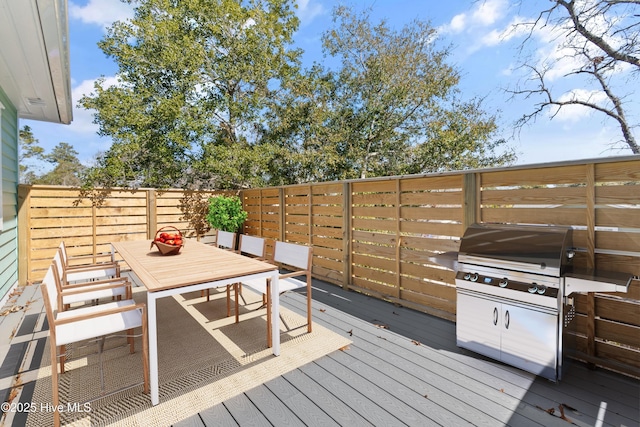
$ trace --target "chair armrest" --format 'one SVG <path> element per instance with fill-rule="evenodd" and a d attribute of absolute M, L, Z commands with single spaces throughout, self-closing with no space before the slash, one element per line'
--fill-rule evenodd
<path fill-rule="evenodd" d="M 131 283 L 126 283 L 106 283 L 94 286 L 90 286 L 90 290 L 85 288 L 89 286 L 79 287 L 79 286 L 72 289 L 68 289 L 68 287 L 63 288 L 60 294 L 63 296 L 74 295 L 93 292 L 102 290 L 113 289 L 124 287 L 131 287 Z M 84 285 L 91 285 L 88 283 Z"/>
<path fill-rule="evenodd" d="M 64 285 L 62 288 L 65 289 L 79 289 L 88 286 L 107 284 L 113 283 L 115 287 L 116 286 L 131 286 L 131 283 L 127 277 L 121 277 L 117 278 L 100 280 L 87 282 L 71 284 Z"/>
<path fill-rule="evenodd" d="M 87 259 L 100 258 L 107 257 L 111 258 L 111 254 L 109 253 L 100 253 L 102 254 L 98 254 L 94 255 L 93 254 L 81 255 L 77 255 L 69 256 L 68 254 L 67 259 L 70 260 L 80 260 Z M 115 262 L 111 260 L 110 260 L 109 262 Z"/>
<path fill-rule="evenodd" d="M 279 275 L 280 280 L 281 279 L 295 277 L 305 275 L 306 275 L 310 272 L 307 270 L 299 270 L 301 271 L 296 271 Z"/>
<path fill-rule="evenodd" d="M 65 317 L 64 319 L 55 319 L 55 325 L 61 325 L 104 316 L 107 316 L 128 311 L 141 310 L 143 316 L 145 315 L 146 305 L 143 303 L 138 303 L 119 307 L 109 308 L 110 309 L 92 311 L 91 313 L 81 314 L 83 315 Z M 64 313 L 70 313 L 68 311 Z"/>
<path fill-rule="evenodd" d="M 114 263 L 108 262 L 110 263 L 105 263 L 85 265 L 75 265 L 66 267 L 65 270 L 70 273 L 87 272 L 101 270 L 108 268 L 113 268 L 117 271 L 119 268 L 118 262 L 112 262 Z"/>
<path fill-rule="evenodd" d="M 119 264 L 118 265 L 118 261 L 104 261 L 106 262 L 101 262 L 88 264 L 84 264 L 70 265 L 66 266 L 66 270 L 71 270 L 87 268 L 101 268 L 110 267 L 117 268 Z"/>

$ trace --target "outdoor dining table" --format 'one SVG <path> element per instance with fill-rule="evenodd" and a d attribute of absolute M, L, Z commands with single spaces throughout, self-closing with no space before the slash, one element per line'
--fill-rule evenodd
<path fill-rule="evenodd" d="M 147 303 L 149 343 L 150 391 L 152 405 L 158 405 L 159 399 L 157 322 L 156 317 L 156 303 L 158 299 L 188 292 L 229 285 L 246 280 L 259 279 L 271 279 L 271 294 L 272 308 L 271 325 L 273 354 L 278 356 L 280 352 L 279 313 L 279 300 L 278 269 L 275 265 L 195 241 L 187 240 L 179 253 L 174 255 L 162 255 L 156 248 L 150 248 L 150 240 L 112 242 L 112 257 L 117 252 L 137 276 L 147 289 Z"/>

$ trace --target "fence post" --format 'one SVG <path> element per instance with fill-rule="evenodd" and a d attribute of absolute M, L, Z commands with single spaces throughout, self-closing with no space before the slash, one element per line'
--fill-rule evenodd
<path fill-rule="evenodd" d="M 285 226 L 286 228 L 285 211 L 285 199 L 284 188 L 282 187 L 278 188 L 279 201 L 279 206 L 280 210 L 279 219 L 280 237 L 280 241 L 284 242 L 286 237 Z"/>
<path fill-rule="evenodd" d="M 153 239 L 158 228 L 157 219 L 157 206 L 156 191 L 152 189 L 148 189 L 146 193 L 147 211 L 147 239 Z"/>
<path fill-rule="evenodd" d="M 352 209 L 351 186 L 350 182 L 343 182 L 343 223 L 342 227 L 343 249 L 343 281 L 342 285 L 343 289 L 347 290 L 350 284 L 351 272 L 351 259 L 352 217 Z"/>
<path fill-rule="evenodd" d="M 595 269 L 595 211 L 596 207 L 595 192 L 595 164 L 591 163 L 586 165 L 586 203 L 587 245 L 587 268 L 591 269 Z M 595 296 L 594 292 L 588 292 L 586 308 L 587 313 L 587 323 L 586 327 L 587 335 L 586 351 L 588 356 L 596 356 L 595 337 L 596 333 L 595 328 L 596 315 Z M 589 366 L 594 369 L 595 365 L 590 363 Z"/>
<path fill-rule="evenodd" d="M 18 185 L 18 225 L 17 229 L 18 233 L 18 286 L 26 285 L 30 281 L 31 245 L 31 240 L 30 235 L 31 225 L 30 220 L 31 214 L 30 191 L 31 187 L 24 185 Z"/>
<path fill-rule="evenodd" d="M 479 180 L 476 173 L 465 173 L 463 177 L 463 222 L 462 224 L 464 232 L 468 226 L 477 222 L 480 220 L 480 209 L 479 202 L 480 204 L 479 189 Z"/>
<path fill-rule="evenodd" d="M 396 242 L 395 253 L 395 269 L 396 267 L 395 278 L 396 282 L 395 297 L 399 299 L 401 298 L 401 248 L 402 241 L 401 230 L 401 182 L 399 178 L 395 180 L 395 209 L 395 214 L 396 218 L 395 225 Z"/>

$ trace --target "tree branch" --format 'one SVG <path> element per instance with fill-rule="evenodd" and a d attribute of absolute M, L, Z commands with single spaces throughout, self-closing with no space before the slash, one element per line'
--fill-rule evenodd
<path fill-rule="evenodd" d="M 614 48 L 601 37 L 597 36 L 588 30 L 580 21 L 578 14 L 574 8 L 575 4 L 574 1 L 556 0 L 557 4 L 563 6 L 567 11 L 576 31 L 586 39 L 604 51 L 609 56 L 617 60 L 622 61 L 640 68 L 640 58 L 627 54 L 618 49 Z M 620 4 L 625 3 L 631 3 L 640 4 L 638 1 L 625 1 L 620 0 L 613 2 L 609 1 L 608 3 L 616 3 Z"/>

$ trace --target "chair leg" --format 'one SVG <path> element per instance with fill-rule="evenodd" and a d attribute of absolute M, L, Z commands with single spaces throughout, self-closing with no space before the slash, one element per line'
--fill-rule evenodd
<path fill-rule="evenodd" d="M 206 301 L 210 301 L 210 289 L 207 289 L 206 292 Z"/>
<path fill-rule="evenodd" d="M 310 291 L 308 291 L 307 296 L 307 327 L 308 333 L 312 333 L 312 309 L 311 311 L 312 300 L 311 296 Z"/>
<path fill-rule="evenodd" d="M 236 283 L 235 285 L 234 283 L 235 306 L 235 323 L 239 323 L 239 298 L 241 290 L 241 285 L 240 283 Z"/>
<path fill-rule="evenodd" d="M 59 347 L 60 351 L 59 363 L 60 365 L 60 374 L 61 374 L 65 373 L 65 369 L 66 355 L 65 357 L 66 351 L 66 347 L 67 346 L 63 345 Z"/>
<path fill-rule="evenodd" d="M 135 352 L 135 344 L 134 335 L 133 337 L 134 332 L 133 329 L 128 329 L 127 332 L 128 338 L 127 338 L 130 348 L 130 354 L 134 354 Z"/>
<path fill-rule="evenodd" d="M 231 296 L 230 295 L 231 291 L 231 287 L 234 286 L 235 288 L 235 285 L 227 285 L 226 287 L 227 313 L 227 317 L 230 317 L 231 313 L 230 300 Z"/>

